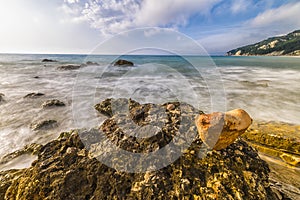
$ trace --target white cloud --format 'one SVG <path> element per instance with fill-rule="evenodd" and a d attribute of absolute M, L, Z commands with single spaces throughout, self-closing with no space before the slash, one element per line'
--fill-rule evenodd
<path fill-rule="evenodd" d="M 255 18 L 247 23 L 247 25 L 249 25 L 253 27 L 272 27 L 276 29 L 289 29 L 299 28 L 300 26 L 300 2 L 295 2 L 297 3 L 293 3 L 287 4 L 275 9 L 271 9 L 264 12 L 260 14 Z"/>
<path fill-rule="evenodd" d="M 69 4 L 72 8 L 77 9 L 81 7 L 81 15 L 73 15 L 74 19 L 80 19 L 89 22 L 92 27 L 99 30 L 104 35 L 109 35 L 128 30 L 133 28 L 155 26 L 177 28 L 175 27 L 186 25 L 190 17 L 194 15 L 194 14 L 209 15 L 211 8 L 222 0 L 213 0 L 209 1 L 203 0 L 188 0 L 184 1 L 180 0 L 166 0 L 162 1 L 156 0 L 125 0 L 121 1 L 115 0 L 90 0 L 84 4 L 80 3 L 76 4 Z M 70 14 L 71 12 L 66 8 L 65 12 Z"/>
<path fill-rule="evenodd" d="M 274 9 L 270 9 L 263 12 L 258 15 L 254 18 L 247 21 L 239 26 L 235 27 L 229 27 L 223 31 L 219 29 L 217 33 L 213 33 L 198 40 L 198 42 L 204 46 L 209 52 L 225 52 L 238 47 L 258 42 L 269 37 L 288 33 L 292 31 L 300 28 L 300 21 L 297 19 L 300 19 L 300 2 L 297 2 L 284 5 Z"/>
<path fill-rule="evenodd" d="M 246 10 L 247 10 L 248 7 L 251 6 L 251 1 L 249 0 L 233 0 L 230 9 L 234 14 L 238 13 L 243 12 Z"/>
<path fill-rule="evenodd" d="M 80 2 L 78 1 L 80 0 L 64 0 L 64 2 L 71 4 L 76 3 Z"/>

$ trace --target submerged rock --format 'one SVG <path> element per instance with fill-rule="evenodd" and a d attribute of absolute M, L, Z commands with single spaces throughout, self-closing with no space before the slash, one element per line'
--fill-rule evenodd
<path fill-rule="evenodd" d="M 5 95 L 2 93 L 0 93 L 0 103 L 5 101 L 4 98 Z"/>
<path fill-rule="evenodd" d="M 54 128 L 58 126 L 58 124 L 56 120 L 43 120 L 45 121 L 41 121 L 36 123 L 31 124 L 30 127 L 33 130 L 45 130 Z"/>
<path fill-rule="evenodd" d="M 61 101 L 56 99 L 51 99 L 53 100 L 48 100 L 42 104 L 43 109 L 44 108 L 59 107 L 65 106 L 65 103 Z"/>
<path fill-rule="evenodd" d="M 239 136 L 245 132 L 247 128 L 251 125 L 252 121 L 248 113 L 241 109 L 237 109 L 225 113 L 215 112 L 215 113 L 199 115 L 196 119 L 195 122 L 197 126 L 198 132 L 202 141 L 212 149 L 220 150 L 225 148 L 236 140 Z"/>
<path fill-rule="evenodd" d="M 50 59 L 43 59 L 42 62 L 58 62 L 56 60 Z"/>
<path fill-rule="evenodd" d="M 69 64 L 71 65 L 64 65 L 57 68 L 59 70 L 75 70 L 80 68 L 84 66 L 82 65 L 75 65 Z"/>
<path fill-rule="evenodd" d="M 97 62 L 88 61 L 87 60 L 86 65 L 99 65 Z"/>
<path fill-rule="evenodd" d="M 37 92 L 39 93 L 30 93 L 24 96 L 23 98 L 35 98 L 40 97 L 46 95 L 42 93 Z"/>
<path fill-rule="evenodd" d="M 114 66 L 134 66 L 134 63 L 133 62 L 121 59 L 117 60 L 114 64 Z"/>
<path fill-rule="evenodd" d="M 32 144 L 24 146 L 22 149 L 15 151 L 4 156 L 0 159 L 0 164 L 2 164 L 7 163 L 15 158 L 16 158 L 22 155 L 27 154 L 36 155 L 39 151 L 42 146 L 42 145 L 34 143 L 32 143 Z"/>

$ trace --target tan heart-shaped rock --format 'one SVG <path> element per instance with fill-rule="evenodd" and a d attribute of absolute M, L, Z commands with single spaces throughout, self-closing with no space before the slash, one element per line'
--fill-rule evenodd
<path fill-rule="evenodd" d="M 199 135 L 201 139 L 206 145 L 212 149 L 216 150 L 220 150 L 225 148 L 229 145 L 233 143 L 236 139 L 238 137 L 245 132 L 246 129 L 250 126 L 252 122 L 251 118 L 247 112 L 241 109 L 236 109 L 223 113 L 219 112 L 215 112 L 210 114 L 206 114 L 198 115 L 195 120 Z"/>

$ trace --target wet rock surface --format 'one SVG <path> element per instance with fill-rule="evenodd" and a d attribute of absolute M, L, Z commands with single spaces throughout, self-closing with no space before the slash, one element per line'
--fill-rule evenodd
<path fill-rule="evenodd" d="M 60 107 L 65 106 L 65 103 L 57 99 L 53 99 L 45 101 L 42 105 L 42 108 L 47 108 L 56 107 Z"/>
<path fill-rule="evenodd" d="M 65 65 L 57 67 L 58 70 L 76 70 L 81 68 L 82 67 L 84 66 L 82 65 L 78 65 L 68 64 L 70 65 Z"/>
<path fill-rule="evenodd" d="M 167 103 L 162 105 L 150 104 L 141 104 L 133 100 L 123 99 L 110 99 L 105 102 L 107 106 L 102 106 L 100 112 L 103 108 L 109 118 L 97 128 L 89 130 L 77 130 L 62 133 L 59 138 L 40 147 L 37 151 L 38 158 L 28 169 L 1 172 L 0 198 L 9 199 L 141 199 L 256 199 L 280 199 L 281 192 L 271 188 L 268 178 L 269 168 L 265 161 L 260 159 L 256 150 L 240 139 L 223 149 L 206 152 L 203 148 L 203 143 L 197 134 L 197 130 L 194 120 L 196 116 L 203 113 L 187 104 L 175 102 Z M 100 139 L 109 142 L 129 152 L 148 154 L 162 148 L 175 138 L 184 143 L 188 137 L 193 137 L 192 141 L 188 148 L 181 152 L 179 157 L 169 165 L 160 169 L 137 173 L 129 173 L 125 171 L 119 171 L 104 164 L 95 158 L 110 153 L 105 149 L 101 149 L 98 144 Z M 122 158 L 110 154 L 108 158 L 114 158 L 114 163 L 126 165 L 126 163 L 121 163 Z M 139 129 L 150 125 L 154 127 L 161 127 L 158 129 Z M 172 151 L 164 159 L 172 158 Z M 149 131 L 156 131 L 154 135 L 149 135 Z M 97 156 L 94 153 L 98 149 Z M 143 135 L 146 130 L 147 134 Z"/>
<path fill-rule="evenodd" d="M 5 95 L 2 93 L 0 93 L 0 103 L 5 101 L 4 98 Z"/>
<path fill-rule="evenodd" d="M 117 60 L 114 64 L 114 66 L 134 66 L 134 63 L 130 61 L 121 59 Z"/>
<path fill-rule="evenodd" d="M 38 92 L 36 93 L 30 93 L 24 96 L 23 98 L 37 98 L 45 95 L 45 94 Z"/>
<path fill-rule="evenodd" d="M 36 130 L 46 130 L 54 128 L 58 126 L 58 122 L 55 120 L 43 120 L 45 121 L 41 121 L 33 123 L 30 126 L 30 128 L 35 131 Z"/>
<path fill-rule="evenodd" d="M 50 59 L 43 59 L 42 62 L 58 62 L 56 60 Z"/>

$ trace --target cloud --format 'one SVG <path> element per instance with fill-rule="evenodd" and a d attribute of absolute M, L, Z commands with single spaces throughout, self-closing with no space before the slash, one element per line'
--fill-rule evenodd
<path fill-rule="evenodd" d="M 295 2 L 297 3 L 290 3 L 282 6 L 278 8 L 268 10 L 260 14 L 252 20 L 251 20 L 246 24 L 255 27 L 272 27 L 276 29 L 280 29 L 284 30 L 289 29 L 289 30 L 293 29 L 298 28 L 300 27 L 300 21 L 297 19 L 300 19 L 300 2 Z"/>
<path fill-rule="evenodd" d="M 249 0 L 233 0 L 230 9 L 233 12 L 231 13 L 237 14 L 235 13 L 245 12 L 243 11 L 247 10 L 247 8 L 251 6 L 251 1 Z"/>
<path fill-rule="evenodd" d="M 269 37 L 288 33 L 294 30 L 299 29 L 300 25 L 300 20 L 296 20 L 300 18 L 300 2 L 294 2 L 275 8 L 266 10 L 255 17 L 237 26 L 229 27 L 223 30 L 219 29 L 215 32 L 211 32 L 210 34 L 200 38 L 198 40 L 199 43 L 204 46 L 207 51 L 212 52 L 225 52 L 238 47 L 258 42 Z"/>
<path fill-rule="evenodd" d="M 104 35 L 109 35 L 128 30 L 133 28 L 155 26 L 173 28 L 186 25 L 190 17 L 197 14 L 200 15 L 209 15 L 211 8 L 222 0 L 213 0 L 209 1 L 203 0 L 188 0 L 184 1 L 180 0 L 166 0 L 162 1 L 154 0 L 125 0 L 121 1 L 115 0 L 90 0 L 85 3 L 80 2 L 74 3 L 75 0 L 71 0 L 72 3 L 68 2 L 68 7 L 64 7 L 65 13 L 72 15 L 69 8 L 71 8 L 78 10 L 79 7 L 81 9 L 80 14 L 73 14 L 74 21 L 86 21 L 94 28 L 98 30 Z"/>

